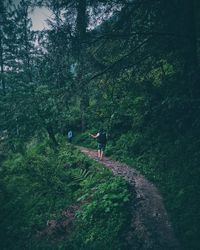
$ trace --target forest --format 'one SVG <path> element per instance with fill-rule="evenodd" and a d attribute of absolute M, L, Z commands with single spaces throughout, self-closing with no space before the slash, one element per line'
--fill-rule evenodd
<path fill-rule="evenodd" d="M 0 0 L 0 205 L 0 250 L 22 249 L 111 250 L 175 250 L 157 246 L 143 247 L 140 237 L 126 239 L 130 228 L 130 214 L 134 212 L 130 204 L 136 198 L 129 185 L 123 178 L 115 176 L 100 164 L 83 155 L 76 147 L 81 146 L 97 150 L 96 142 L 88 134 L 98 132 L 101 127 L 106 131 L 108 140 L 105 155 L 135 168 L 157 187 L 161 195 L 181 250 L 200 250 L 200 165 L 200 76 L 199 72 L 200 46 L 200 2 L 196 0 L 24 0 Z M 46 8 L 52 13 L 46 22 L 49 27 L 42 30 L 33 30 L 30 14 L 36 8 Z M 67 142 L 67 132 L 70 128 L 74 135 L 72 144 Z M 53 232 L 49 228 L 50 223 L 59 224 Z"/>

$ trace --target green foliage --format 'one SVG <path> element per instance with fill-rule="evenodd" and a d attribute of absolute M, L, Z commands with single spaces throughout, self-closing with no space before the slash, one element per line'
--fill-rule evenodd
<path fill-rule="evenodd" d="M 109 176 L 105 176 L 103 180 L 99 178 L 95 180 L 102 180 L 98 183 L 94 182 L 94 180 L 89 182 L 86 179 L 83 185 L 82 194 L 77 200 L 83 202 L 83 204 L 79 210 L 76 215 L 77 218 L 76 225 L 78 232 L 76 239 L 78 243 L 78 249 L 100 249 L 104 248 L 109 249 L 124 249 L 127 243 L 123 239 L 125 235 L 126 230 L 128 230 L 128 216 L 130 212 L 129 210 L 128 203 L 130 196 L 127 185 L 121 178 L 117 178 Z"/>
<path fill-rule="evenodd" d="M 141 134 L 137 133 L 132 134 L 134 133 L 128 132 L 130 133 L 122 134 L 120 137 L 115 146 L 113 150 L 116 151 L 120 158 L 123 158 L 124 154 L 131 156 L 133 158 L 134 158 L 138 155 L 141 155 L 144 150 L 145 146 L 145 145 L 142 144 L 143 140 L 143 138 Z"/>
<path fill-rule="evenodd" d="M 85 131 L 87 132 L 77 134 L 75 138 L 74 143 L 80 145 L 95 149 L 97 148 L 97 144 L 96 140 L 91 137 L 90 134 L 94 134 L 98 132 L 97 129 L 95 132 L 94 128 L 92 131 Z"/>
<path fill-rule="evenodd" d="M 2 178 L 4 185 L 4 189 L 3 200 L 1 208 L 1 240 L 2 247 L 6 246 L 10 249 L 15 249 L 15 242 L 9 239 L 10 235 L 13 240 L 16 236 L 18 239 L 18 243 L 17 247 L 23 246 L 23 241 L 29 242 L 36 232 L 45 226 L 47 221 L 52 215 L 54 218 L 60 209 L 70 204 L 72 198 L 72 194 L 69 188 L 66 184 L 70 179 L 69 175 L 66 172 L 63 167 L 58 165 L 54 152 L 46 144 L 46 150 L 44 150 L 44 145 L 37 146 L 35 145 L 28 145 L 28 148 L 24 156 L 19 155 L 14 155 L 3 164 L 2 170 L 4 174 Z"/>
<path fill-rule="evenodd" d="M 0 230 L 1 249 L 20 249 L 24 247 L 30 249 L 74 249 L 100 249 L 113 241 L 118 249 L 124 244 L 122 238 L 126 230 L 125 226 L 128 222 L 129 211 L 128 204 L 130 197 L 128 186 L 122 179 L 113 176 L 109 170 L 103 168 L 103 166 L 88 159 L 76 149 L 73 145 L 63 144 L 56 153 L 50 146 L 48 141 L 44 141 L 40 143 L 36 139 L 26 145 L 26 149 L 23 155 L 19 154 L 11 154 L 9 158 L 4 162 L 0 170 L 1 189 L 0 196 L 1 207 L 0 208 L 0 217 L 1 221 Z M 72 221 L 72 226 L 68 228 L 61 228 L 57 227 L 51 234 L 45 233 L 49 231 L 47 224 L 49 220 L 57 221 L 58 224 L 70 218 L 70 212 L 68 218 L 62 216 L 63 212 L 72 206 L 77 206 L 76 216 Z M 113 249 L 110 244 L 109 249 Z"/>
<path fill-rule="evenodd" d="M 174 71 L 173 65 L 172 65 L 168 63 L 166 62 L 168 61 L 162 60 L 159 62 L 157 62 L 158 66 L 150 71 L 149 73 L 149 77 L 153 80 L 153 84 L 158 86 L 162 84 L 162 82 L 163 78 L 169 77 L 167 78 L 169 78 L 173 76 L 174 73 L 175 75 L 175 69 Z"/>
<path fill-rule="evenodd" d="M 7 230 L 1 230 L 4 247 L 8 235 L 14 235 L 10 241 L 13 249 L 12 242 L 27 242 L 32 233 L 38 230 L 37 225 L 44 225 L 45 218 L 53 216 L 53 211 L 65 204 L 69 205 L 86 183 L 92 183 L 93 179 L 100 178 L 90 168 L 93 164 L 80 156 L 74 148 L 69 146 L 67 150 L 58 147 L 59 134 L 65 134 L 69 127 L 78 133 L 73 142 L 96 149 L 96 141 L 89 137 L 88 133 L 78 134 L 79 132 L 97 128 L 102 125 L 107 130 L 109 137 L 106 153 L 134 165 L 143 173 L 157 184 L 162 192 L 183 249 L 197 250 L 200 245 L 198 237 L 199 233 L 198 216 L 199 199 L 198 186 L 200 174 L 198 164 L 200 156 L 199 147 L 200 114 L 199 101 L 200 90 L 199 85 L 199 25 L 200 5 L 197 0 L 190 1 L 186 0 L 176 1 L 141 1 L 124 1 L 120 0 L 98 1 L 69 1 L 22 1 L 14 8 L 14 1 L 0 1 L 1 17 L 0 40 L 0 121 L 0 137 L 6 135 L 4 139 L 0 139 L 1 180 L 0 186 L 3 190 L 0 194 L 2 217 L 3 224 Z M 34 32 L 31 28 L 31 21 L 28 14 L 36 4 L 45 5 L 53 12 L 49 30 Z M 33 142 L 26 147 L 27 142 L 37 135 L 41 143 Z M 47 133 L 52 143 L 42 142 Z M 41 243 L 40 248 L 48 248 L 49 244 Z M 4 162 L 6 158 L 12 152 L 17 153 Z M 69 243 L 65 248 L 73 248 L 73 242 Z M 50 211 L 44 210 L 47 203 Z M 52 144 L 56 152 L 51 151 Z M 93 169 L 100 170 L 96 165 Z M 33 203 L 37 200 L 38 207 Z M 62 139 L 59 145 L 64 145 Z M 63 197 L 58 200 L 57 195 Z M 38 219 L 38 224 L 33 221 Z M 31 248 L 28 244 L 25 248 Z M 68 196 L 63 195 L 67 192 Z"/>
<path fill-rule="evenodd" d="M 197 232 L 200 230 L 198 220 L 200 219 L 199 206 L 200 202 L 199 197 L 199 170 L 198 166 L 200 153 L 197 152 L 199 142 L 195 142 L 193 136 L 188 135 L 185 137 L 180 138 L 174 142 L 170 136 L 166 138 L 162 136 L 153 138 L 148 133 L 141 136 L 137 136 L 133 134 L 132 137 L 124 135 L 117 141 L 113 151 L 115 157 L 138 169 L 158 186 L 164 198 L 165 203 L 177 235 L 183 245 L 188 247 L 184 249 L 198 249 L 199 240 Z M 127 139 L 128 143 L 124 142 L 123 138 Z M 188 158 L 188 153 L 189 153 L 192 159 Z"/>
<path fill-rule="evenodd" d="M 152 139 L 152 131 L 147 130 L 145 134 L 142 135 L 138 133 L 129 132 L 125 134 L 122 134 L 118 140 L 109 142 L 106 153 L 116 158 L 126 162 L 127 164 L 132 165 L 138 169 L 157 185 L 161 191 L 163 195 L 167 209 L 170 214 L 176 233 L 183 245 L 187 245 L 189 248 L 194 249 L 198 247 L 198 237 L 199 225 L 197 221 L 200 217 L 199 208 L 200 201 L 198 197 L 199 173 L 198 169 L 199 155 L 200 155 L 197 151 L 199 142 L 195 142 L 193 136 L 188 135 L 179 139 L 174 142 L 170 134 L 168 137 L 160 136 L 161 137 L 155 136 Z M 86 199 L 90 197 L 90 195 L 86 195 L 81 198 Z M 192 157 L 192 162 L 188 156 L 188 151 Z M 186 144 L 189 140 L 190 144 Z"/>
<path fill-rule="evenodd" d="M 87 178 L 90 174 L 90 172 L 85 169 L 75 169 L 75 170 L 71 172 L 72 178 L 73 178 L 75 182 L 79 183 Z"/>

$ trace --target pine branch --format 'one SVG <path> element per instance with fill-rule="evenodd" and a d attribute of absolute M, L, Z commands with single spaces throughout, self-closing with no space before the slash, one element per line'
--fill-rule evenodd
<path fill-rule="evenodd" d="M 144 41 L 137 46 L 127 54 L 122 57 L 118 60 L 116 61 L 112 64 L 106 67 L 105 69 L 91 77 L 88 81 L 89 82 L 100 76 L 104 74 L 110 70 L 112 70 L 116 65 L 120 64 L 120 63 L 131 55 L 139 49 L 145 44 L 149 41 L 149 39 L 145 39 Z M 137 64 L 141 61 L 139 61 L 135 64 Z M 146 60 L 146 57 L 145 58 Z"/>

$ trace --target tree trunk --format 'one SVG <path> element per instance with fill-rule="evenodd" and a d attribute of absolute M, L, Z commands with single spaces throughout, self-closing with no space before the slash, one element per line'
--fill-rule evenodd
<path fill-rule="evenodd" d="M 82 132 L 84 132 L 86 128 L 87 124 L 86 119 L 86 112 L 89 105 L 89 98 L 86 90 L 85 94 L 83 93 L 80 104 L 81 114 L 81 128 Z"/>
<path fill-rule="evenodd" d="M 84 78 L 84 74 L 85 70 L 84 71 L 85 64 L 84 60 L 85 60 L 86 49 L 86 45 L 85 43 L 83 47 L 83 43 L 85 40 L 86 36 L 87 16 L 86 17 L 87 1 L 85 0 L 79 0 L 77 3 L 77 13 L 76 28 L 78 44 L 77 43 L 78 55 L 78 68 L 77 77 L 78 87 L 80 90 L 80 97 L 81 121 L 81 125 L 82 131 L 84 131 L 86 127 L 86 110 L 88 106 L 89 100 L 87 88 L 87 83 Z"/>
<path fill-rule="evenodd" d="M 2 37 L 2 33 L 0 30 L 0 66 L 1 70 L 0 68 L 1 74 L 1 80 L 3 93 L 5 96 L 6 91 L 5 90 L 5 86 L 4 71 L 4 67 L 3 56 L 3 52 Z"/>
<path fill-rule="evenodd" d="M 184 0 L 183 8 L 184 8 L 182 15 L 183 21 L 184 19 L 183 25 L 183 29 L 185 33 L 186 38 L 185 43 L 185 59 L 187 72 L 186 72 L 188 79 L 189 83 L 193 89 L 193 95 L 195 91 L 196 92 L 195 88 L 197 80 L 198 80 L 197 75 L 198 77 L 198 64 L 197 43 L 197 35 L 196 24 L 195 7 L 194 0 L 188 1 L 189 0 Z"/>
<path fill-rule="evenodd" d="M 80 41 L 79 41 L 82 45 L 82 39 L 86 38 L 85 37 L 86 31 L 87 20 L 86 13 L 86 9 L 87 5 L 86 4 L 86 0 L 79 0 L 77 4 L 77 19 L 76 23 L 77 27 L 76 28 L 78 37 Z"/>
<path fill-rule="evenodd" d="M 55 137 L 55 136 L 52 126 L 49 126 L 46 128 L 49 136 L 49 138 L 52 142 L 54 147 L 57 148 L 59 144 L 58 143 Z"/>

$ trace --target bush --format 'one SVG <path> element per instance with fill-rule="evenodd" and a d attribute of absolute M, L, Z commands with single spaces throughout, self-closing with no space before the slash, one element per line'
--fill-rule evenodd
<path fill-rule="evenodd" d="M 131 132 L 121 136 L 119 140 L 115 141 L 115 152 L 114 156 L 135 167 L 149 179 L 153 181 L 159 188 L 162 194 L 168 211 L 171 217 L 174 229 L 184 249 L 193 249 L 195 250 L 199 248 L 199 238 L 198 233 L 200 229 L 198 222 L 200 218 L 199 205 L 200 203 L 198 191 L 199 181 L 199 163 L 200 159 L 199 142 L 194 137 L 189 135 L 180 137 L 175 140 L 169 133 L 169 136 L 163 135 L 153 135 L 147 131 L 143 136 L 131 134 Z"/>
<path fill-rule="evenodd" d="M 23 155 L 19 154 L 11 154 L 10 158 L 3 162 L 0 174 L 0 185 L 1 189 L 0 198 L 1 205 L 0 210 L 0 217 L 1 221 L 0 230 L 1 249 L 73 249 L 101 249 L 107 247 L 106 249 L 113 249 L 115 243 L 116 249 L 120 249 L 124 244 L 122 239 L 125 232 L 125 227 L 128 223 L 128 204 L 130 196 L 126 182 L 119 178 L 113 177 L 110 171 L 99 164 L 89 159 L 82 154 L 72 145 L 61 144 L 59 150 L 55 152 L 49 147 L 48 141 L 40 143 L 33 141 L 25 147 L 27 148 Z M 58 226 L 51 232 L 47 225 L 49 220 L 54 222 Z M 71 215 L 70 227 L 58 227 L 69 220 Z M 70 208 L 76 208 L 72 214 Z M 72 217 L 76 210 L 76 218 Z M 63 216 L 68 212 L 69 217 Z"/>
<path fill-rule="evenodd" d="M 76 225 L 76 233 L 77 233 L 75 238 L 78 244 L 78 249 L 126 249 L 125 234 L 129 227 L 128 217 L 130 216 L 129 205 L 130 194 L 126 182 L 120 178 L 110 176 L 106 176 L 107 178 L 104 177 L 103 181 L 98 183 L 98 179 L 96 177 L 96 181 L 90 182 L 85 182 L 83 186 L 82 193 L 78 200 L 84 202 L 80 209 L 76 214 L 77 218 Z"/>
<path fill-rule="evenodd" d="M 93 131 L 87 132 L 89 131 L 82 133 L 81 134 L 77 134 L 75 138 L 74 139 L 74 143 L 76 144 L 90 148 L 96 149 L 97 148 L 97 144 L 96 140 L 92 138 L 89 134 L 92 133 L 97 133 Z"/>

